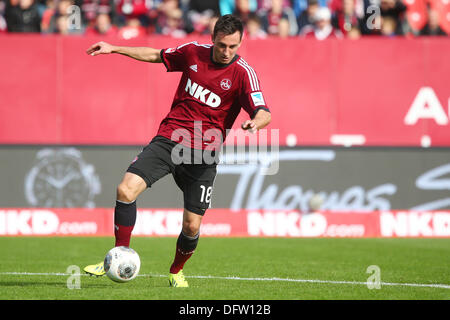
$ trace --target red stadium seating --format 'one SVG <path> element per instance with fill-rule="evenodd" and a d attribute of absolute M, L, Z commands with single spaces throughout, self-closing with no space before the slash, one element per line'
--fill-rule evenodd
<path fill-rule="evenodd" d="M 439 12 L 440 23 L 440 27 L 448 34 L 450 33 L 450 0 L 430 0 L 430 3 L 431 7 Z"/>
<path fill-rule="evenodd" d="M 428 17 L 426 0 L 405 0 L 404 3 L 407 7 L 406 17 L 409 24 L 414 31 L 418 32 L 426 25 Z"/>

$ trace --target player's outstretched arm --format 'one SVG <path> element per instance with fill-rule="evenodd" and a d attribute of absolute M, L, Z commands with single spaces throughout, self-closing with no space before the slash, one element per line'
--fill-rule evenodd
<path fill-rule="evenodd" d="M 148 47 L 137 47 L 115 46 L 102 41 L 94 44 L 87 50 L 87 54 L 94 56 L 102 54 L 107 54 L 116 53 L 124 55 L 140 61 L 155 63 L 161 63 L 160 50 Z"/>
<path fill-rule="evenodd" d="M 248 130 L 253 133 L 260 129 L 261 129 L 267 126 L 271 121 L 271 113 L 260 108 L 252 120 L 246 120 L 246 121 L 242 123 L 241 128 L 245 130 Z"/>

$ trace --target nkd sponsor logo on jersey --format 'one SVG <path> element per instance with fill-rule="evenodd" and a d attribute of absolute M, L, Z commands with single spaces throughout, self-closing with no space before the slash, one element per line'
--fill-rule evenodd
<path fill-rule="evenodd" d="M 213 108 L 217 108 L 220 104 L 222 101 L 219 96 L 210 90 L 202 87 L 202 86 L 195 82 L 191 81 L 191 79 L 188 79 L 186 85 L 185 91 L 195 98 Z"/>
<path fill-rule="evenodd" d="M 192 96 L 197 99 L 211 107 L 215 108 L 220 106 L 221 102 L 221 98 L 216 94 L 207 89 L 188 78 L 185 90 L 187 92 Z"/>

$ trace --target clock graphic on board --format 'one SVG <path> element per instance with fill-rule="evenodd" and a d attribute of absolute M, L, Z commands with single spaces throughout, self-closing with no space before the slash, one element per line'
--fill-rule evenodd
<path fill-rule="evenodd" d="M 36 163 L 31 169 L 25 178 L 25 194 L 26 198 L 31 205 L 35 207 L 69 208 L 74 207 L 95 207 L 94 197 L 101 192 L 100 180 L 96 174 L 94 166 L 85 162 L 80 151 L 74 148 L 69 148 L 53 149 L 48 148 L 38 151 L 36 158 Z"/>

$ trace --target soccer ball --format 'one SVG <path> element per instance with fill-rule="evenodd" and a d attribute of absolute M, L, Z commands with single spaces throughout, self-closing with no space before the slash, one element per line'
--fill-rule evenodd
<path fill-rule="evenodd" d="M 316 211 L 320 210 L 324 202 L 324 201 L 323 197 L 319 194 L 314 194 L 309 200 L 309 204 L 308 202 L 309 207 L 312 211 Z"/>
<path fill-rule="evenodd" d="M 116 282 L 127 282 L 132 280 L 138 275 L 140 268 L 140 260 L 139 256 L 136 251 L 127 247 L 121 246 L 112 248 L 106 255 L 104 262 L 104 269 L 108 277 L 112 280 Z"/>

